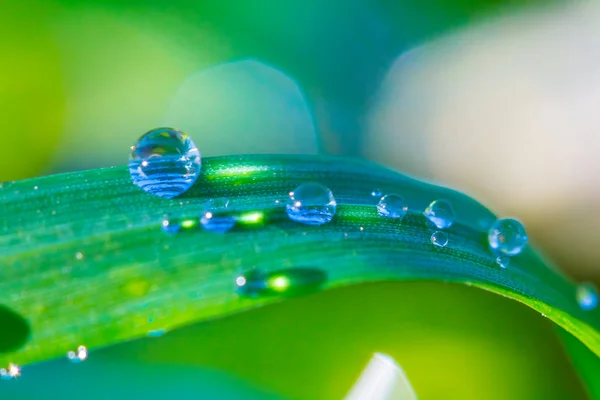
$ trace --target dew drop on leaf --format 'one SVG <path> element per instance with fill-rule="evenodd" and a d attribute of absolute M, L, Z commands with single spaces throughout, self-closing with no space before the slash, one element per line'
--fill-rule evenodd
<path fill-rule="evenodd" d="M 332 192 L 326 187 L 318 183 L 310 182 L 298 186 L 294 191 L 289 193 L 289 198 L 286 205 L 286 210 L 288 217 L 292 220 L 303 224 L 316 226 L 328 223 L 332 220 L 336 212 L 337 204 Z"/>
<path fill-rule="evenodd" d="M 133 183 L 146 192 L 164 198 L 173 198 L 185 192 L 194 184 L 198 177 L 201 169 L 201 156 L 195 144 L 185 133 L 169 128 L 156 128 L 143 135 L 131 149 L 129 161 L 129 170 Z"/>
<path fill-rule="evenodd" d="M 454 209 L 452 205 L 449 201 L 443 199 L 439 199 L 434 201 L 427 207 L 423 213 L 425 217 L 439 229 L 446 229 L 452 226 L 454 222 L 455 218 L 455 214 Z"/>
<path fill-rule="evenodd" d="M 200 220 L 201 225 L 205 231 L 217 233 L 225 233 L 232 229 L 236 223 L 236 219 L 234 213 L 229 208 L 229 200 L 225 199 L 213 199 L 206 204 Z"/>
<path fill-rule="evenodd" d="M 161 224 L 162 230 L 166 233 L 171 235 L 176 234 L 183 231 L 190 231 L 195 229 L 198 225 L 198 217 L 190 218 L 176 218 L 168 216 L 163 219 Z"/>
<path fill-rule="evenodd" d="M 576 290 L 576 298 L 577 302 L 581 309 L 588 311 L 597 308 L 599 300 L 598 296 L 598 292 L 594 284 L 586 282 L 579 284 Z"/>
<path fill-rule="evenodd" d="M 257 270 L 252 270 L 240 276 L 236 277 L 235 281 L 240 295 L 247 297 L 254 297 L 272 295 L 292 296 L 312 292 L 320 289 L 327 280 L 327 272 L 320 269 L 314 268 L 297 267 L 279 270 L 268 273 L 263 273 Z"/>
<path fill-rule="evenodd" d="M 86 360 L 88 356 L 88 352 L 86 347 L 82 345 L 81 345 L 74 351 L 70 351 L 67 353 L 67 357 L 71 363 L 80 363 Z"/>
<path fill-rule="evenodd" d="M 393 218 L 401 218 L 405 216 L 407 212 L 407 208 L 402 197 L 396 194 L 388 194 L 380 199 L 377 205 L 377 210 L 379 215 L 384 217 Z"/>
<path fill-rule="evenodd" d="M 496 264 L 502 268 L 506 268 L 509 266 L 510 262 L 510 257 L 506 256 L 498 256 L 496 259 Z"/>
<path fill-rule="evenodd" d="M 11 363 L 10 363 L 7 368 L 0 368 L 0 378 L 4 380 L 9 380 L 18 378 L 21 374 L 21 370 L 19 366 L 15 364 Z"/>
<path fill-rule="evenodd" d="M 444 247 L 448 244 L 448 236 L 445 232 L 441 231 L 435 231 L 431 236 L 431 243 L 435 245 L 435 246 Z"/>
<path fill-rule="evenodd" d="M 510 218 L 495 220 L 488 232 L 488 239 L 490 248 L 505 255 L 514 256 L 522 252 L 528 241 L 527 234 L 523 225 L 517 220 Z"/>

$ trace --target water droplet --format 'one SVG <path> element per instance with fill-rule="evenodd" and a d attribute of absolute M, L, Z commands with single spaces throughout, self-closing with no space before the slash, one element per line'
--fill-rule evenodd
<path fill-rule="evenodd" d="M 38 186 L 34 186 L 33 190 L 34 188 L 34 190 L 38 190 Z"/>
<path fill-rule="evenodd" d="M 197 227 L 198 223 L 198 218 L 175 218 L 168 216 L 163 219 L 161 225 L 162 229 L 165 233 L 170 234 L 176 234 L 182 231 L 188 231 L 193 230 Z"/>
<path fill-rule="evenodd" d="M 164 198 L 172 198 L 182 194 L 192 186 L 198 177 L 201 167 L 201 155 L 193 142 L 185 133 L 169 128 L 158 128 L 145 133 L 131 149 L 129 164 L 129 169 L 133 183 L 146 192 Z"/>
<path fill-rule="evenodd" d="M 73 363 L 78 363 L 82 362 L 86 360 L 88 356 L 88 352 L 86 347 L 82 345 L 78 347 L 76 351 L 69 351 L 67 354 L 67 358 Z"/>
<path fill-rule="evenodd" d="M 147 336 L 150 337 L 154 337 L 152 338 L 164 336 L 167 332 L 166 329 L 154 329 L 156 330 L 151 330 L 147 332 Z"/>
<path fill-rule="evenodd" d="M 235 216 L 229 208 L 229 200 L 225 199 L 213 199 L 206 204 L 200 220 L 203 229 L 209 232 L 220 233 L 224 233 L 230 230 L 235 226 L 236 222 Z"/>
<path fill-rule="evenodd" d="M 395 218 L 402 218 L 407 212 L 407 208 L 402 197 L 396 194 L 388 194 L 380 199 L 379 203 L 377 205 L 377 210 L 379 215 L 384 217 Z"/>
<path fill-rule="evenodd" d="M 292 268 L 284 269 L 268 273 L 263 273 L 257 270 L 250 271 L 236 278 L 236 283 L 240 294 L 248 297 L 253 297 L 269 295 L 280 295 L 291 296 L 310 292 L 318 290 L 327 280 L 327 273 L 320 269 L 301 267 L 303 268 Z"/>
<path fill-rule="evenodd" d="M 455 218 L 455 213 L 452 204 L 448 201 L 443 199 L 439 199 L 434 201 L 427 207 L 423 213 L 425 217 L 439 229 L 446 229 L 452 226 L 454 222 Z"/>
<path fill-rule="evenodd" d="M 376 199 L 379 200 L 383 195 L 382 191 L 379 189 L 375 189 L 371 192 L 371 196 Z"/>
<path fill-rule="evenodd" d="M 19 366 L 15 364 L 11 363 L 10 363 L 7 368 L 1 368 L 0 371 L 0 378 L 4 380 L 8 380 L 15 379 L 21 375 L 21 371 Z"/>
<path fill-rule="evenodd" d="M 498 256 L 496 259 L 496 263 L 502 268 L 506 268 L 509 266 L 510 262 L 510 258 L 507 256 Z"/>
<path fill-rule="evenodd" d="M 441 247 L 445 247 L 448 243 L 448 236 L 445 232 L 441 231 L 435 231 L 431 236 L 431 243 L 437 246 Z"/>
<path fill-rule="evenodd" d="M 75 255 L 76 260 L 80 261 L 83 260 L 84 256 L 85 255 L 81 252 L 77 252 Z"/>
<path fill-rule="evenodd" d="M 287 201 L 286 210 L 288 216 L 291 220 L 308 225 L 316 226 L 329 223 L 336 213 L 337 203 L 330 189 L 318 183 L 310 182 L 298 186 L 294 191 L 289 194 L 289 200 Z"/>
<path fill-rule="evenodd" d="M 599 299 L 598 292 L 594 284 L 587 282 L 579 284 L 576 290 L 576 299 L 581 309 L 588 311 L 594 309 L 598 306 Z"/>
<path fill-rule="evenodd" d="M 488 236 L 489 246 L 494 250 L 509 256 L 513 256 L 519 254 L 527 244 L 528 238 L 524 226 L 519 221 L 509 218 L 497 220 L 493 223 L 488 232 Z"/>

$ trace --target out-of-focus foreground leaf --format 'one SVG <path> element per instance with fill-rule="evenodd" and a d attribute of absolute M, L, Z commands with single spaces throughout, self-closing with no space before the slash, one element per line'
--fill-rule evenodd
<path fill-rule="evenodd" d="M 115 168 L 58 175 L 5 184 L 0 191 L 0 291 L 3 301 L 3 326 L 14 335 L 4 342 L 0 363 L 26 364 L 60 356 L 84 343 L 90 348 L 116 344 L 158 329 L 169 329 L 279 301 L 278 297 L 243 298 L 236 291 L 235 278 L 253 268 L 266 272 L 295 267 L 322 269 L 330 277 L 323 287 L 332 288 L 361 282 L 387 280 L 433 280 L 469 284 L 516 300 L 543 314 L 585 344 L 596 355 L 600 354 L 599 311 L 583 312 L 575 302 L 575 285 L 545 263 L 530 249 L 512 259 L 508 269 L 499 269 L 487 246 L 485 228 L 494 218 L 493 214 L 473 200 L 456 192 L 419 182 L 373 164 L 334 157 L 263 155 L 204 159 L 202 176 L 191 191 L 179 199 L 166 200 L 147 195 L 131 184 L 126 168 Z M 165 213 L 183 217 L 198 217 L 207 199 L 228 198 L 237 214 L 258 213 L 264 216 L 261 224 L 250 224 L 222 235 L 199 230 L 167 236 L 160 227 Z M 321 227 L 305 226 L 288 220 L 283 206 L 291 189 L 306 181 L 319 181 L 332 189 L 339 205 L 334 221 Z M 443 249 L 430 244 L 431 229 L 420 212 L 437 197 L 451 200 L 457 212 L 457 223 L 447 230 L 450 242 Z M 372 190 L 403 195 L 411 211 L 401 222 L 377 216 Z"/>

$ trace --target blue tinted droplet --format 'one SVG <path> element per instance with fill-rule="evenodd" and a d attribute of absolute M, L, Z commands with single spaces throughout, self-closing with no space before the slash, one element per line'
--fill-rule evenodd
<path fill-rule="evenodd" d="M 581 309 L 588 311 L 594 309 L 598 306 L 599 301 L 598 292 L 596 288 L 592 283 L 586 282 L 579 284 L 576 290 L 576 298 L 577 302 Z"/>
<path fill-rule="evenodd" d="M 377 205 L 377 210 L 379 215 L 384 217 L 393 218 L 401 218 L 405 216 L 407 212 L 407 208 L 402 197 L 396 194 L 389 194 L 383 197 L 382 197 Z"/>
<path fill-rule="evenodd" d="M 443 199 L 439 199 L 434 201 L 427 207 L 423 213 L 425 217 L 439 229 L 446 229 L 452 226 L 454 222 L 455 218 L 455 214 L 454 209 L 452 205 L 449 201 Z"/>
<path fill-rule="evenodd" d="M 236 219 L 234 214 L 229 208 L 229 201 L 226 199 L 213 199 L 207 203 L 200 219 L 200 222 L 203 229 L 209 232 L 220 233 L 225 233 L 232 229 L 236 223 Z"/>
<path fill-rule="evenodd" d="M 445 247 L 448 243 L 448 236 L 445 232 L 441 231 L 437 231 L 432 234 L 430 239 L 432 244 L 439 247 Z"/>
<path fill-rule="evenodd" d="M 507 256 L 498 256 L 496 259 L 496 264 L 502 268 L 506 268 L 509 266 L 510 262 L 510 258 Z"/>
<path fill-rule="evenodd" d="M 522 252 L 528 241 L 528 238 L 524 226 L 517 220 L 510 218 L 495 220 L 488 232 L 488 239 L 490 248 L 497 252 L 510 256 L 514 256 Z"/>
<path fill-rule="evenodd" d="M 163 219 L 161 225 L 163 232 L 171 235 L 176 234 L 183 231 L 189 231 L 193 230 L 197 227 L 198 223 L 198 218 L 175 218 L 170 216 Z"/>
<path fill-rule="evenodd" d="M 199 175 L 201 167 L 201 156 L 195 144 L 185 133 L 169 128 L 158 128 L 145 133 L 131 149 L 129 161 L 129 170 L 133 183 L 146 192 L 164 198 L 173 198 L 187 191 L 195 182 Z"/>
<path fill-rule="evenodd" d="M 289 198 L 286 205 L 286 211 L 289 218 L 294 221 L 308 225 L 312 225 L 316 226 L 325 224 L 330 222 L 336 213 L 337 203 L 330 189 L 318 183 L 311 182 L 302 184 L 289 194 Z"/>
<path fill-rule="evenodd" d="M 238 289 L 238 293 L 246 297 L 254 297 L 272 295 L 280 295 L 289 296 L 302 294 L 312 292 L 321 288 L 328 278 L 327 272 L 316 268 L 298 267 L 296 268 L 289 268 L 266 273 L 256 270 L 249 271 L 243 275 L 236 277 L 235 282 Z"/>

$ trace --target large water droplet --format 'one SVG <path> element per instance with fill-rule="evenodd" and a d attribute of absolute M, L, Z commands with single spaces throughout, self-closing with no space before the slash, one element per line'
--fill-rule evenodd
<path fill-rule="evenodd" d="M 395 218 L 402 218 L 407 212 L 407 208 L 402 197 L 396 194 L 388 194 L 380 199 L 379 203 L 377 205 L 377 210 L 379 215 L 384 217 Z"/>
<path fill-rule="evenodd" d="M 586 282 L 579 284 L 576 290 L 576 298 L 577 302 L 582 309 L 588 311 L 593 309 L 597 307 L 599 301 L 598 292 L 594 284 Z"/>
<path fill-rule="evenodd" d="M 519 221 L 509 218 L 497 220 L 493 223 L 488 232 L 488 237 L 489 245 L 493 250 L 509 256 L 513 256 L 519 254 L 527 244 L 528 238 L 524 226 Z"/>
<path fill-rule="evenodd" d="M 67 354 L 67 358 L 73 363 L 78 363 L 82 362 L 86 360 L 88 356 L 88 352 L 86 347 L 84 346 L 79 346 L 76 351 L 69 351 Z"/>
<path fill-rule="evenodd" d="M 437 231 L 432 234 L 430 239 L 432 244 L 436 245 L 434 246 L 445 247 L 448 243 L 448 236 L 445 232 L 441 231 Z"/>
<path fill-rule="evenodd" d="M 213 199 L 207 203 L 201 217 L 200 222 L 205 231 L 217 233 L 224 233 L 230 230 L 235 226 L 236 222 L 235 216 L 229 208 L 229 201 L 226 199 Z"/>
<path fill-rule="evenodd" d="M 454 222 L 455 218 L 455 213 L 452 204 L 448 201 L 443 199 L 439 199 L 434 201 L 427 207 L 423 213 L 425 217 L 439 229 L 445 229 L 451 227 Z"/>
<path fill-rule="evenodd" d="M 148 193 L 165 198 L 172 198 L 181 194 L 188 190 L 198 178 L 201 167 L 201 159 L 200 154 L 194 143 L 185 133 L 169 128 L 158 128 L 145 133 L 132 148 L 129 161 L 129 169 L 133 183 Z"/>
<path fill-rule="evenodd" d="M 279 270 L 269 273 L 265 273 L 255 270 L 250 271 L 241 276 L 236 277 L 236 283 L 240 294 L 249 297 L 254 297 L 268 295 L 284 295 L 288 296 L 301 294 L 311 292 L 320 289 L 323 284 L 327 281 L 327 273 L 320 269 L 301 267 L 303 268 L 292 268 Z"/>
<path fill-rule="evenodd" d="M 289 218 L 296 222 L 315 226 L 324 224 L 331 221 L 336 212 L 337 204 L 335 199 L 330 189 L 318 183 L 310 182 L 298 186 L 294 191 L 289 194 L 289 199 L 286 206 L 286 211 Z"/>

